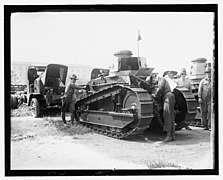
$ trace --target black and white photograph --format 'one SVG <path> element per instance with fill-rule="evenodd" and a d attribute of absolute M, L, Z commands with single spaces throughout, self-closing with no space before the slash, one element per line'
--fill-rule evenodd
<path fill-rule="evenodd" d="M 56 4 L 4 4 L 4 56 L 5 118 L 4 123 L 5 147 L 5 176 L 110 176 L 189 175 L 219 175 L 219 159 L 218 78 L 218 4 L 213 4 L 75 4 L 68 4 L 60 5 Z"/>

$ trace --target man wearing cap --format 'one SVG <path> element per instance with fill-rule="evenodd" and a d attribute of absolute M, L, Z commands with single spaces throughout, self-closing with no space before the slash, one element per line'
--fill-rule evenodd
<path fill-rule="evenodd" d="M 180 94 L 178 93 L 179 94 L 178 98 L 179 98 L 178 102 L 180 102 L 177 104 L 181 106 L 181 110 L 182 110 L 178 115 L 177 113 L 176 118 L 180 120 L 179 121 L 176 128 L 182 129 L 181 128 L 185 127 L 186 130 L 193 130 L 188 126 L 189 125 L 185 123 L 185 120 L 187 112 L 187 105 L 185 99 L 183 98 L 180 99 Z M 192 89 L 190 81 L 187 79 L 186 78 L 187 73 L 185 68 L 182 68 L 180 72 L 180 78 L 175 81 L 177 85 L 177 87 L 185 88 L 189 90 L 191 93 L 192 91 Z M 176 89 L 174 93 L 175 95 L 176 98 Z"/>
<path fill-rule="evenodd" d="M 175 118 L 177 126 L 176 128 L 178 129 L 185 128 L 187 130 L 191 130 L 191 129 L 185 122 L 185 120 L 187 112 L 187 106 L 186 101 L 183 95 L 180 90 L 176 89 L 177 85 L 177 83 L 173 80 L 175 75 L 177 75 L 177 71 L 166 71 L 165 73 L 164 71 L 163 77 L 167 80 L 170 85 L 171 91 L 173 93 L 175 97 L 175 109 L 177 113 L 175 114 Z"/>
<path fill-rule="evenodd" d="M 207 65 L 205 73 L 206 73 L 206 77 L 200 81 L 199 85 L 198 94 L 199 101 L 201 109 L 202 117 L 202 123 L 204 127 L 204 130 L 209 130 L 211 127 L 211 67 L 208 65 Z"/>
<path fill-rule="evenodd" d="M 77 90 L 81 89 L 85 89 L 85 87 L 82 87 L 75 84 L 77 79 L 77 76 L 74 74 L 70 77 L 71 81 L 66 85 L 65 92 L 65 93 L 63 97 L 62 106 L 62 120 L 65 126 L 66 124 L 67 126 L 65 118 L 65 114 L 67 111 L 71 112 L 71 121 L 72 125 L 74 123 L 75 111 L 75 105 L 77 98 L 77 94 L 76 96 Z"/>
<path fill-rule="evenodd" d="M 165 71 L 163 75 L 163 76 L 168 82 L 170 86 L 171 90 L 171 92 L 173 92 L 173 88 L 174 90 L 177 86 L 177 85 L 173 79 L 174 79 L 174 76 L 178 73 L 175 71 Z"/>
<path fill-rule="evenodd" d="M 187 72 L 186 74 L 186 69 L 184 68 L 182 68 L 180 72 L 180 78 L 174 82 L 178 83 L 177 84 L 177 87 L 182 87 L 187 88 L 191 93 L 192 91 L 192 89 L 190 81 L 187 79 L 186 78 Z"/>
<path fill-rule="evenodd" d="M 170 142 L 169 141 L 175 140 L 175 125 L 174 114 L 175 98 L 172 92 L 171 91 L 170 86 L 168 82 L 165 78 L 161 77 L 158 80 L 158 88 L 156 93 L 156 97 L 159 103 L 162 104 L 163 108 L 163 116 L 164 122 L 163 131 L 167 131 L 167 135 L 166 138 L 162 141 L 166 142 Z"/>

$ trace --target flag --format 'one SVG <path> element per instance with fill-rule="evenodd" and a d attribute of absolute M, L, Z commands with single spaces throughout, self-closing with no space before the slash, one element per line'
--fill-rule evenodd
<path fill-rule="evenodd" d="M 138 41 L 142 40 L 139 29 L 138 32 L 138 37 L 137 41 Z"/>

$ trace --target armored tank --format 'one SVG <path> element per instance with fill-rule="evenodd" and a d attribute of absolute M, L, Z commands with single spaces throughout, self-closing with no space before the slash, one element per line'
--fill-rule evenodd
<path fill-rule="evenodd" d="M 99 73 L 98 78 L 92 79 L 87 85 L 88 91 L 86 96 L 76 102 L 76 120 L 90 127 L 99 133 L 116 138 L 124 138 L 130 135 L 139 134 L 143 133 L 147 129 L 155 125 L 158 127 L 162 128 L 162 117 L 159 113 L 159 106 L 155 100 L 154 97 L 157 87 L 153 82 L 153 72 L 154 68 L 147 68 L 146 59 L 141 57 L 132 57 L 132 52 L 128 50 L 124 50 L 114 54 L 116 58 L 116 62 L 111 66 L 109 70 L 103 70 Z M 183 92 L 185 98 L 189 104 L 187 119 L 190 121 L 194 119 L 196 112 L 196 108 L 193 103 L 195 100 L 189 91 Z M 145 81 L 147 77 L 151 77 L 149 81 Z"/>

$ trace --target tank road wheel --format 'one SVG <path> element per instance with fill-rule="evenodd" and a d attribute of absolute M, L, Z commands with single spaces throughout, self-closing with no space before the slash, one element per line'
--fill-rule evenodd
<path fill-rule="evenodd" d="M 75 110 L 75 118 L 76 122 L 80 122 L 80 118 L 81 112 L 80 110 Z"/>
<path fill-rule="evenodd" d="M 136 106 L 139 107 L 139 102 L 138 98 L 135 93 L 130 92 L 129 94 L 128 92 L 123 101 L 123 108 L 131 108 L 133 104 L 134 105 L 138 105 Z"/>
<path fill-rule="evenodd" d="M 35 118 L 39 117 L 40 113 L 40 108 L 38 100 L 36 98 L 32 98 L 30 105 L 31 107 L 31 111 L 34 118 Z"/>

